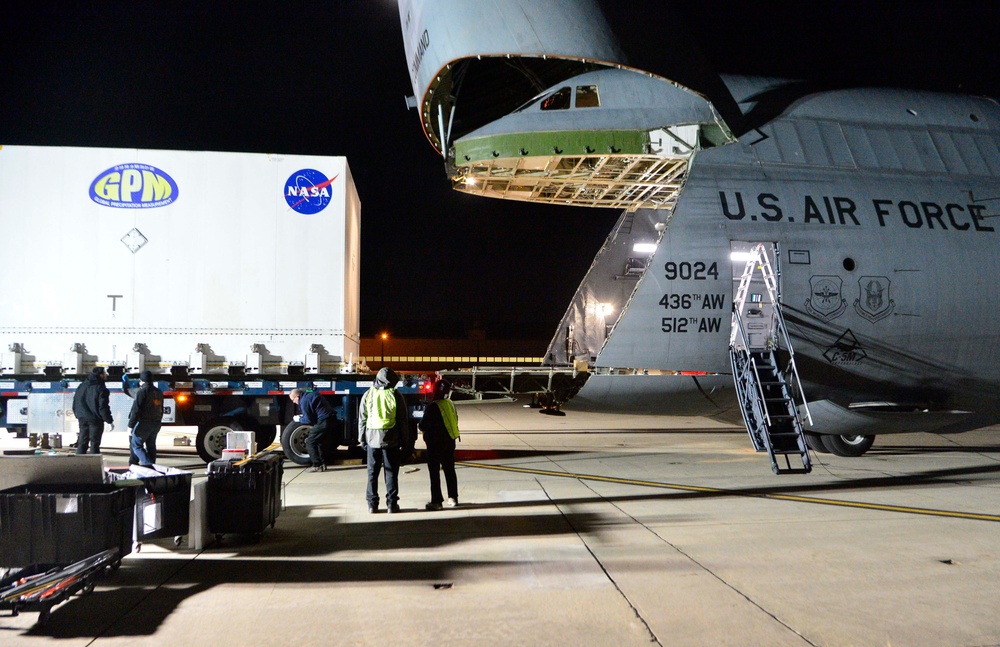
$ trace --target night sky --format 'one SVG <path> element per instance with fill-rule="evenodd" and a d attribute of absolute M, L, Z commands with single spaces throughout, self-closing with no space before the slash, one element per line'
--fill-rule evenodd
<path fill-rule="evenodd" d="M 405 109 L 404 96 L 411 94 L 396 7 L 393 0 L 300 0 L 234 3 L 131 1 L 89 3 L 43 1 L 0 6 L 0 144 L 151 148 L 340 155 L 348 157 L 362 201 L 362 335 L 387 330 L 396 337 L 464 336 L 471 326 L 483 327 L 490 338 L 547 338 L 552 334 L 582 277 L 619 214 L 615 212 L 500 201 L 464 196 L 449 190 L 441 159 L 423 136 L 416 112 Z M 606 0 L 601 4 L 632 62 L 658 65 L 664 73 L 677 59 L 673 34 L 686 33 L 717 71 L 815 80 L 836 85 L 887 85 L 1000 96 L 1000 3 L 987 1 L 761 2 Z"/>

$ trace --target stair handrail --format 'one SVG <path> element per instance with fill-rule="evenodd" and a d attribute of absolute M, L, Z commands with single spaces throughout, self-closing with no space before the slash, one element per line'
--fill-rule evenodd
<path fill-rule="evenodd" d="M 794 377 L 798 396 L 806 413 L 806 417 L 810 426 L 813 426 L 811 415 L 797 369 L 797 365 L 795 361 L 794 351 L 789 339 L 785 325 L 784 318 L 781 313 L 780 308 L 776 308 L 778 322 L 778 326 L 785 343 L 785 347 L 788 351 L 789 355 L 789 367 L 790 371 Z"/>
<path fill-rule="evenodd" d="M 767 257 L 764 243 L 760 243 L 751 250 L 756 256 L 758 260 L 753 262 L 760 262 L 763 277 L 773 304 L 779 332 L 789 355 L 789 369 L 794 376 L 797 389 L 797 394 L 805 411 L 809 425 L 813 426 L 811 415 L 798 372 L 794 356 L 794 350 L 788 335 L 778 296 L 775 292 L 777 288 L 770 262 Z"/>

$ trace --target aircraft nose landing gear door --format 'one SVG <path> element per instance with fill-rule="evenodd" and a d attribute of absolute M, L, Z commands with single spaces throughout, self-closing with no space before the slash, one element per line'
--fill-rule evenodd
<path fill-rule="evenodd" d="M 811 464 L 804 435 L 799 403 L 808 418 L 808 411 L 795 365 L 794 354 L 785 328 L 780 306 L 780 255 L 774 243 L 734 242 L 732 246 L 734 295 L 732 332 L 730 350 L 735 385 L 747 431 L 756 451 L 768 451 L 773 472 L 777 474 L 810 472 Z M 793 455 L 801 457 L 802 467 L 793 467 L 791 461 Z"/>

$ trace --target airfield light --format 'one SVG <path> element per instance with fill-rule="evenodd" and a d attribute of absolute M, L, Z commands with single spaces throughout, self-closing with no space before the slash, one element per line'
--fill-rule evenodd
<path fill-rule="evenodd" d="M 643 243 L 635 243 L 633 247 L 633 252 L 645 254 L 651 254 L 655 252 L 657 247 L 656 243 Z"/>

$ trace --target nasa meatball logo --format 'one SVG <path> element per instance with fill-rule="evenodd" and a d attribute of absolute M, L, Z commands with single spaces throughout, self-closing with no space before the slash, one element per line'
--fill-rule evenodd
<path fill-rule="evenodd" d="M 338 176 L 336 175 L 329 179 L 322 173 L 314 169 L 302 169 L 292 174 L 286 182 L 284 196 L 290 208 L 299 213 L 306 215 L 313 215 L 323 210 L 330 204 L 332 197 L 332 190 L 331 186 Z"/>
<path fill-rule="evenodd" d="M 115 166 L 99 174 L 90 186 L 89 193 L 91 199 L 99 205 L 116 208 L 137 209 L 156 208 L 166 206 L 176 201 L 179 193 L 176 182 L 165 172 L 151 165 L 139 163 L 123 163 Z"/>

